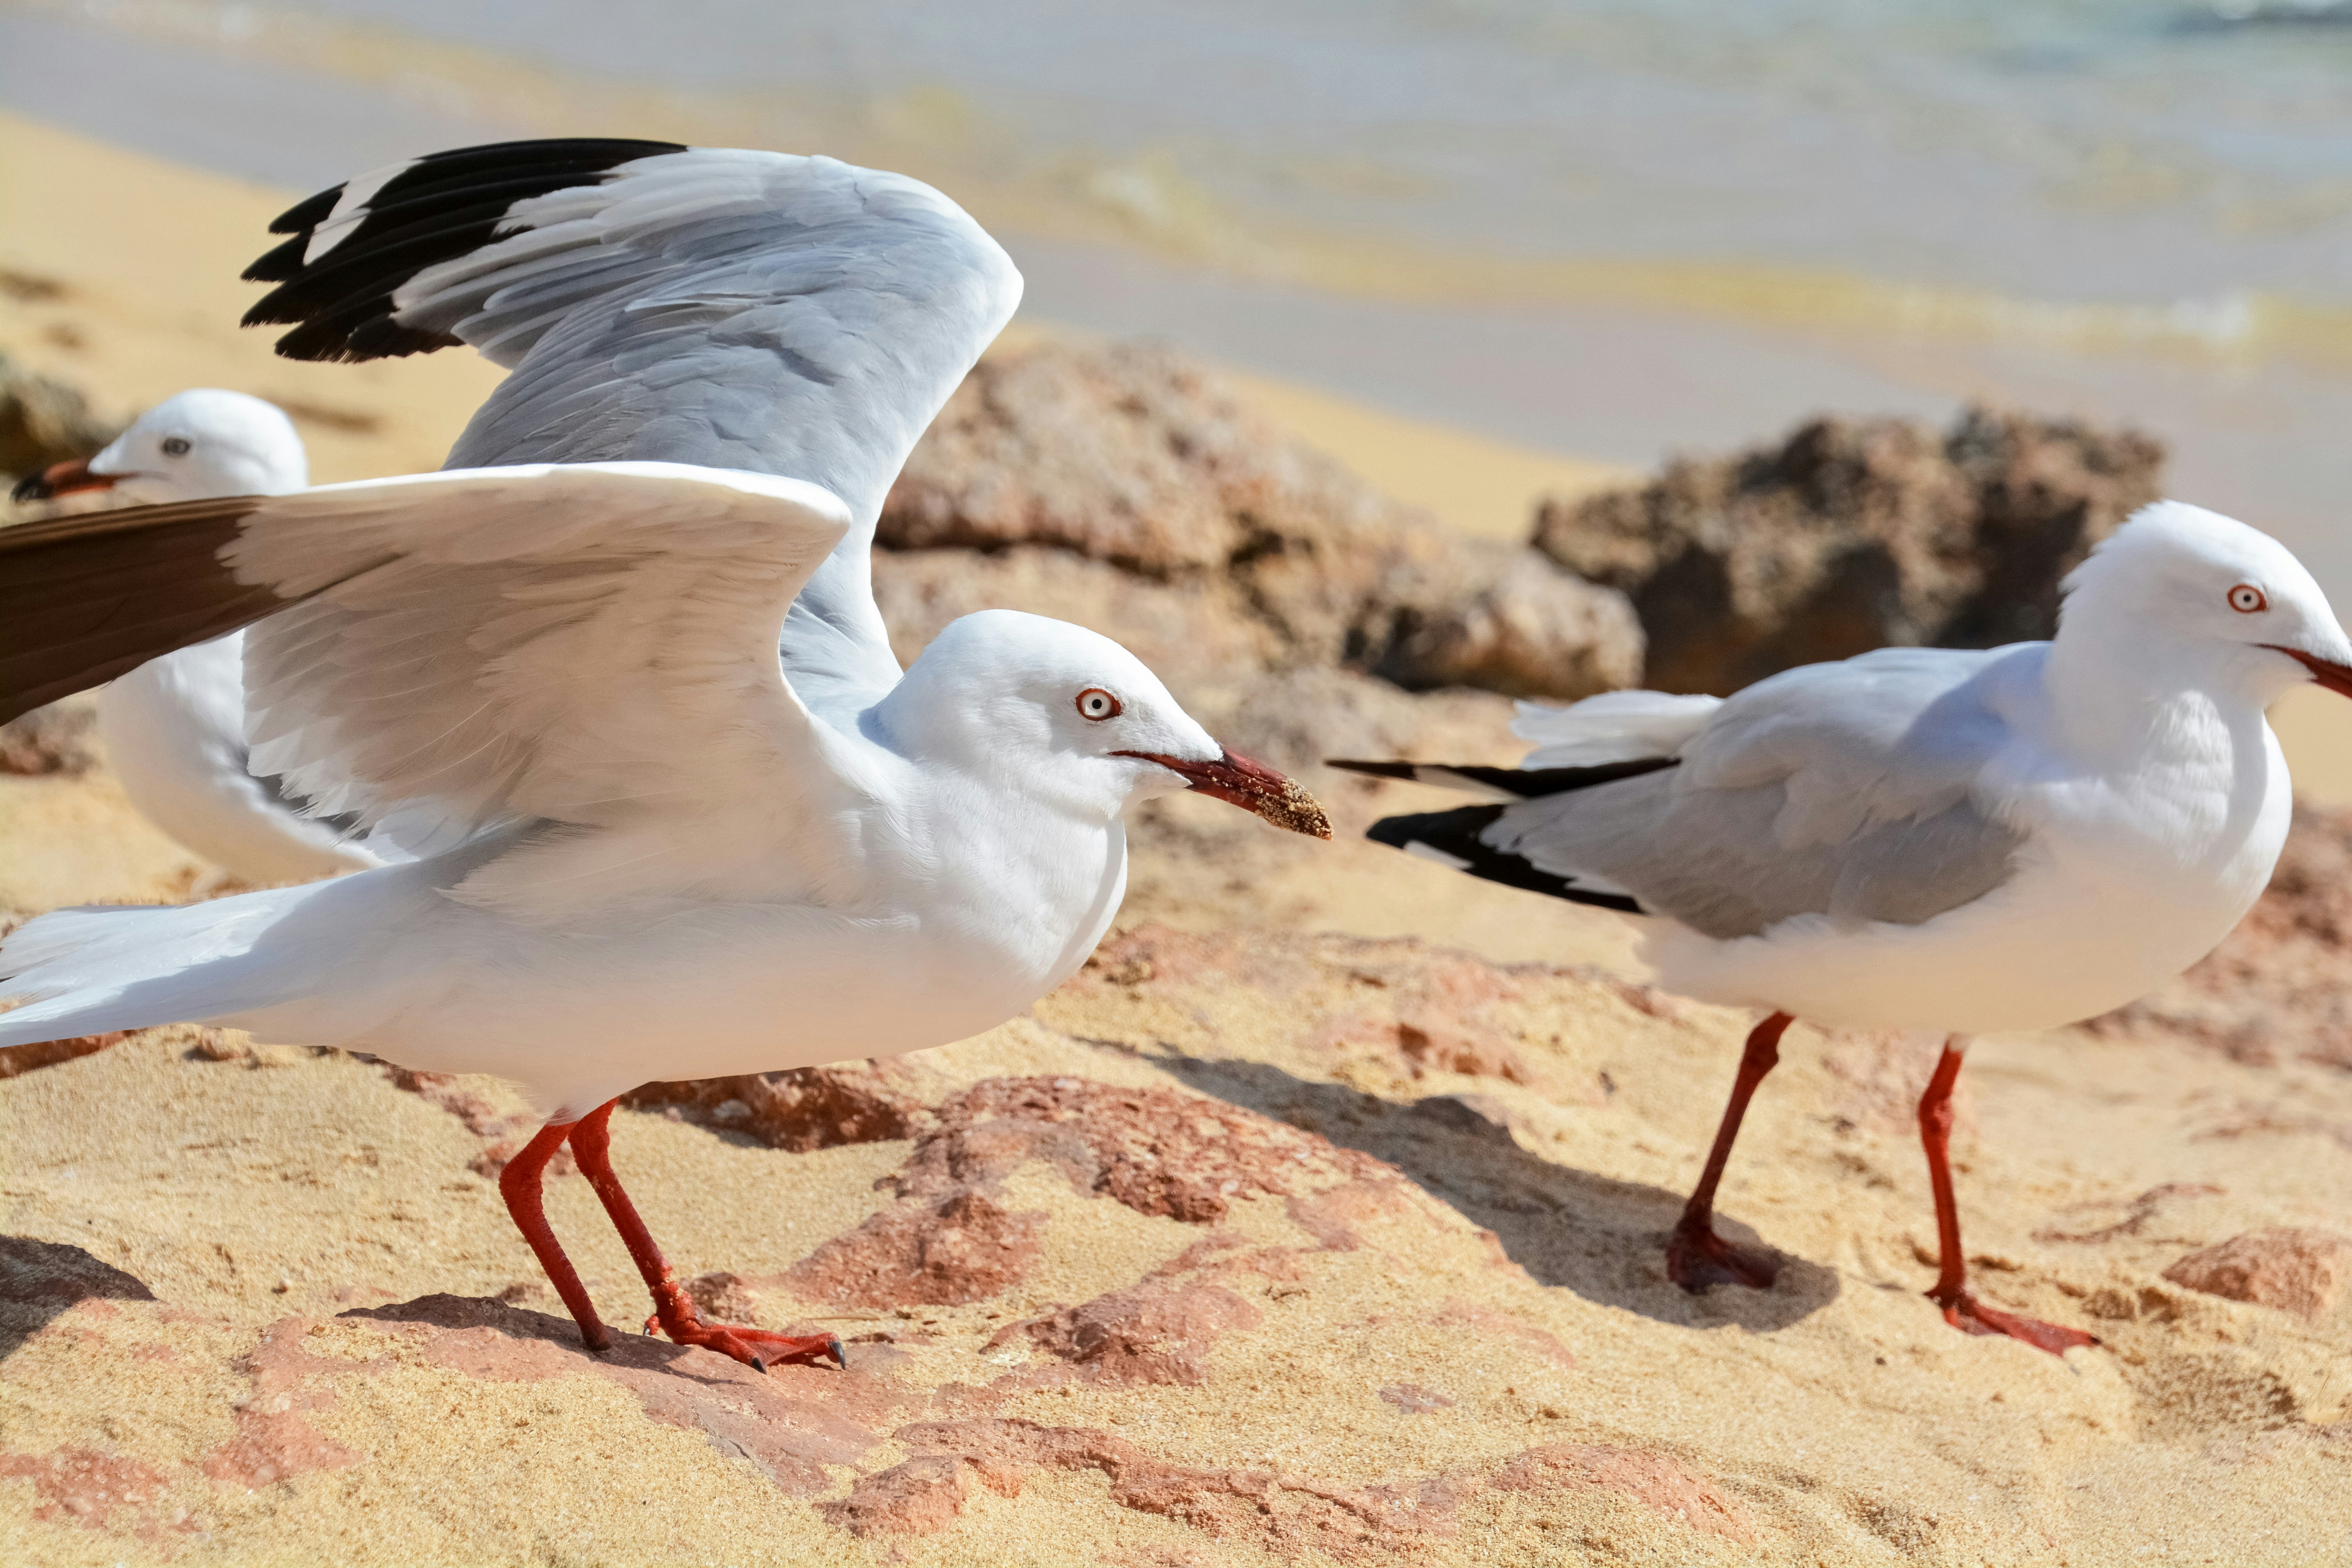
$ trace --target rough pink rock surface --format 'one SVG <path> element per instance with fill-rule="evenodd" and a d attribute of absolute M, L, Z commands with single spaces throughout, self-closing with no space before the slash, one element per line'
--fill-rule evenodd
<path fill-rule="evenodd" d="M 1175 1520 L 1213 1540 L 1256 1549 L 1283 1561 L 1325 1559 L 1345 1563 L 1392 1561 L 1396 1552 L 1454 1534 L 1460 1489 L 1444 1479 L 1345 1489 L 1274 1469 L 1191 1466 L 1153 1456 L 1126 1437 L 1095 1428 L 1048 1426 L 1024 1420 L 971 1419 L 914 1424 L 895 1433 L 900 1443 L 967 1468 L 970 1478 L 1002 1494 L 1017 1496 L 1036 1470 L 1097 1470 L 1110 1479 L 1109 1499 L 1115 1506 Z M 857 1483 L 843 1510 L 877 1532 L 916 1533 L 923 1522 L 946 1510 L 921 1494 L 954 1486 L 939 1469 L 915 1477 L 873 1477 Z"/>
<path fill-rule="evenodd" d="M 1076 1190 L 1107 1196 L 1139 1213 L 1199 1224 L 1223 1219 L 1234 1198 L 1286 1194 L 1312 1179 L 1385 1170 L 1370 1157 L 1222 1100 L 1166 1089 L 1124 1089 L 1087 1079 L 1056 1077 L 987 1079 L 939 1107 L 939 1128 L 920 1141 L 895 1181 L 900 1195 L 918 1197 L 993 1183 L 1032 1158 L 1055 1166 Z"/>
<path fill-rule="evenodd" d="M 1593 1487 L 1619 1493 L 1702 1534 L 1745 1545 L 1757 1539 L 1753 1518 L 1744 1504 L 1667 1454 L 1593 1444 L 1561 1444 L 1531 1449 L 1513 1461 L 1494 1480 L 1498 1489 L 1541 1490 L 1563 1488 Z"/>
<path fill-rule="evenodd" d="M 922 1093 L 925 1079 L 921 1070 L 897 1060 L 879 1059 L 687 1082 L 648 1082 L 621 1098 L 631 1108 L 677 1107 L 696 1119 L 755 1137 L 772 1146 L 795 1152 L 911 1137 L 929 1124 L 930 1115 Z"/>
<path fill-rule="evenodd" d="M 31 1517 L 43 1521 L 71 1521 L 94 1529 L 129 1525 L 127 1532 L 153 1539 L 158 1523 L 153 1506 L 163 1499 L 170 1480 L 161 1470 L 135 1460 L 74 1445 L 42 1455 L 0 1452 L 0 1477 L 31 1481 L 36 1500 Z"/>
<path fill-rule="evenodd" d="M 681 1348 L 647 1336 L 622 1332 L 602 1355 L 586 1352 L 571 1321 L 487 1301 L 440 1295 L 341 1314 L 394 1326 L 412 1339 L 418 1355 L 462 1377 L 494 1382 L 541 1382 L 581 1373 L 604 1379 L 628 1391 L 653 1422 L 703 1434 L 717 1455 L 748 1458 L 781 1492 L 796 1497 L 822 1497 L 836 1486 L 827 1471 L 856 1464 L 908 1401 L 905 1392 L 862 1370 L 854 1352 L 849 1372 L 783 1364 L 760 1373 L 711 1351 Z M 373 1363 L 308 1367 L 308 1371 L 374 1372 Z"/>
<path fill-rule="evenodd" d="M 215 1480 L 249 1488 L 262 1487 L 314 1471 L 343 1468 L 361 1462 L 362 1456 L 315 1429 L 310 1415 L 334 1407 L 336 1395 L 306 1386 L 312 1373 L 340 1370 L 336 1363 L 310 1355 L 302 1347 L 310 1321 L 292 1317 L 271 1326 L 240 1367 L 251 1380 L 250 1392 L 237 1408 L 234 1436 L 205 1458 L 203 1471 Z"/>
<path fill-rule="evenodd" d="M 102 1034 L 0 1047 L 0 1079 L 102 1051 L 128 1037 L 128 1031 L 110 1031 Z"/>
<path fill-rule="evenodd" d="M 1026 1279 L 1041 1256 L 1046 1217 L 1035 1211 L 1010 1211 L 1002 1204 L 1001 1182 L 1033 1160 L 1055 1170 L 1076 1192 L 1108 1198 L 1141 1214 L 1198 1224 L 1222 1219 L 1236 1197 L 1286 1194 L 1303 1182 L 1380 1168 L 1370 1158 L 1221 1100 L 1164 1089 L 1130 1089 L 1072 1077 L 987 1079 L 932 1108 L 929 1127 L 887 1184 L 898 1200 L 853 1230 L 829 1240 L 783 1275 L 780 1282 L 805 1297 L 861 1308 L 960 1304 L 990 1299 Z"/>
<path fill-rule="evenodd" d="M 905 1202 L 881 1211 L 853 1231 L 829 1240 L 785 1274 L 782 1281 L 800 1295 L 844 1305 L 889 1307 L 923 1304 L 953 1305 L 985 1300 L 1024 1279 L 1038 1261 L 1046 1216 L 1039 1211 L 1009 1212 L 983 1192 L 963 1187 L 935 1201 Z"/>
<path fill-rule="evenodd" d="M 1083 1304 L 1002 1330 L 991 1344 L 1024 1337 L 1044 1352 L 1078 1367 L 1093 1381 L 1115 1384 L 1200 1385 L 1208 1379 L 1207 1356 L 1216 1339 L 1231 1330 L 1257 1327 L 1263 1314 L 1232 1291 L 1213 1284 L 1181 1284 L 1149 1279 Z"/>
<path fill-rule="evenodd" d="M 2195 1290 L 2285 1311 L 2315 1323 L 2328 1314 L 2343 1298 L 2347 1280 L 2352 1280 L 2352 1236 L 2307 1227 L 2274 1227 L 2248 1232 L 2183 1258 L 2164 1271 L 2164 1278 Z"/>
<path fill-rule="evenodd" d="M 947 1455 L 921 1455 L 857 1482 L 848 1496 L 819 1505 L 825 1519 L 844 1530 L 861 1538 L 880 1535 L 929 1535 L 946 1528 L 963 1512 L 974 1480 L 973 1468 L 959 1458 Z"/>
<path fill-rule="evenodd" d="M 1745 1547 L 1758 1541 L 1755 1521 L 1743 1502 L 1670 1455 L 1649 1450 L 1586 1444 L 1550 1445 L 1524 1450 L 1490 1473 L 1480 1469 L 1350 1489 L 1330 1486 L 1277 1469 L 1191 1466 L 1153 1456 L 1125 1437 L 1096 1428 L 1049 1426 L 1024 1420 L 966 1419 L 912 1424 L 894 1435 L 918 1457 L 857 1482 L 847 1498 L 825 1506 L 828 1519 L 860 1535 L 922 1535 L 943 1529 L 961 1514 L 980 1488 L 1016 1497 L 1038 1470 L 1097 1470 L 1108 1478 L 1113 1504 L 1186 1523 L 1210 1539 L 1264 1551 L 1280 1561 L 1392 1562 L 1457 1534 L 1463 1507 L 1483 1492 L 1608 1491 L 1715 1541 Z M 1401 1401 L 1426 1412 L 1448 1407 L 1427 1391 L 1398 1385 Z"/>

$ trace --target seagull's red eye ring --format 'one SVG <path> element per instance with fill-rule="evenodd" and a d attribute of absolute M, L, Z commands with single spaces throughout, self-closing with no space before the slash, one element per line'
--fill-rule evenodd
<path fill-rule="evenodd" d="M 2227 596 L 2230 605 L 2233 610 L 2242 614 L 2252 614 L 2264 611 L 2268 608 L 2266 596 L 2261 588 L 2252 584 L 2241 583 L 2231 588 Z"/>
<path fill-rule="evenodd" d="M 1089 688 L 1080 692 L 1076 699 L 1076 706 L 1082 717 L 1094 721 L 1102 721 L 1118 716 L 1124 710 L 1118 697 L 1100 688 Z"/>

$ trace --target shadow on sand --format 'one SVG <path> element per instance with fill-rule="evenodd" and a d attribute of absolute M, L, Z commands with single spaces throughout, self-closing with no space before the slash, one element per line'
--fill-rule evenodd
<path fill-rule="evenodd" d="M 134 1276 L 107 1264 L 79 1247 L 20 1237 L 0 1236 L 0 1359 L 5 1359 L 55 1318 L 85 1300 L 155 1300 L 152 1291 Z"/>
<path fill-rule="evenodd" d="M 1736 1217 L 1717 1217 L 1725 1238 L 1780 1258 L 1779 1281 L 1766 1291 L 1723 1284 L 1696 1297 L 1670 1282 L 1664 1270 L 1664 1243 L 1683 1207 L 1684 1194 L 1616 1180 L 1550 1162 L 1524 1151 L 1509 1131 L 1459 1098 L 1442 1096 L 1402 1106 L 1341 1086 L 1299 1079 L 1276 1068 L 1251 1061 L 1156 1055 L 1150 1058 L 1196 1089 L 1388 1161 L 1430 1194 L 1497 1236 L 1507 1256 L 1538 1283 L 1664 1322 L 1700 1329 L 1733 1325 L 1762 1333 L 1797 1322 L 1836 1299 L 1841 1286 L 1835 1270 L 1773 1250 Z"/>

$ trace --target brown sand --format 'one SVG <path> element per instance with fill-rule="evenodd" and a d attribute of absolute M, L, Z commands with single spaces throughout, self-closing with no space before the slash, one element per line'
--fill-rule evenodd
<path fill-rule="evenodd" d="M 681 1271 L 730 1270 L 767 1326 L 824 1325 L 855 1340 L 850 1374 L 783 1368 L 763 1381 L 712 1356 L 638 1341 L 603 1364 L 582 1355 L 498 1202 L 467 1119 L 347 1058 L 163 1031 L 0 1084 L 13 1268 L 0 1554 L 12 1561 L 1217 1563 L 2321 1561 L 2352 1539 L 2352 1313 L 2340 1300 L 2315 1321 L 2172 1285 L 2162 1271 L 2203 1246 L 2264 1226 L 2339 1227 L 2352 1181 L 2352 1089 L 2341 1076 L 2254 1070 L 2186 1047 L 2017 1038 L 1979 1047 L 1961 1161 L 1975 1268 L 1992 1300 L 2095 1330 L 2106 1344 L 2066 1359 L 1948 1331 L 1918 1295 L 1933 1253 L 1925 1183 L 1903 1110 L 1927 1064 L 1866 1041 L 1799 1039 L 1759 1106 L 1726 1191 L 1727 1227 L 1786 1257 L 1776 1289 L 1687 1297 L 1664 1279 L 1657 1258 L 1746 1019 L 1664 1002 L 1620 981 L 1339 937 L 1202 937 L 1152 926 L 1119 941 L 1034 1017 L 917 1059 L 924 1099 L 1011 1077 L 1170 1174 L 1181 1218 L 1102 1184 L 1074 1139 L 982 1113 L 951 1178 L 905 1140 L 790 1154 L 654 1111 L 618 1117 L 621 1163 Z M 561 1178 L 550 1209 L 612 1321 L 634 1322 L 643 1300 L 583 1182 Z M 1214 1094 L 1190 1117 L 1161 1105 L 1112 1127 L 1118 1089 Z M 482 1128 L 520 1107 L 487 1081 L 440 1092 Z"/>
<path fill-rule="evenodd" d="M 2252 1232 L 2344 1232 L 2352 1205 L 2352 1078 L 2305 1060 L 2255 1065 L 2173 1037 L 1995 1038 L 1972 1053 L 1958 1158 L 1972 1265 L 1990 1299 L 2098 1332 L 2105 1346 L 2058 1358 L 1948 1330 L 1916 1293 L 1932 1275 L 1933 1224 L 1907 1110 L 1927 1063 L 1890 1042 L 1793 1034 L 1725 1184 L 1727 1228 L 1784 1255 L 1777 1288 L 1683 1295 L 1657 1261 L 1748 1019 L 1643 991 L 1622 921 L 1447 875 L 1345 837 L 1366 815 L 1429 797 L 1370 783 L 1332 802 L 1341 843 L 1275 839 L 1209 802 L 1173 803 L 1194 844 L 1139 867 L 1122 936 L 1028 1018 L 909 1062 L 908 1093 L 932 1110 L 919 1137 L 785 1153 L 720 1113 L 620 1112 L 615 1156 L 683 1274 L 726 1269 L 758 1322 L 829 1326 L 854 1342 L 848 1374 L 787 1367 L 766 1376 L 635 1336 L 603 1362 L 585 1357 L 497 1202 L 494 1154 L 522 1107 L 490 1081 L 417 1086 L 345 1057 L 169 1029 L 0 1082 L 0 1561 L 11 1563 L 2299 1563 L 2352 1561 L 2352 1289 L 2310 1315 L 2210 1296 L 2165 1277 L 2186 1256 Z M 70 279 L 89 347 L 47 363 L 22 333 L 59 318 L 1 300 L 0 350 L 58 367 L 122 409 L 192 381 L 285 392 L 280 367 L 215 330 L 236 300 L 161 313 L 126 219 L 111 245 L 5 231 L 5 265 Z M 204 869 L 130 815 L 102 770 L 78 780 L 0 778 L 0 901 L 24 911 L 91 899 L 184 897 Z M 320 475 L 427 464 L 488 374 L 447 356 L 433 363 L 321 370 L 320 399 L 384 421 Z M 582 1181 L 551 1182 L 550 1214 L 614 1324 L 643 1315 L 630 1265 Z M 0 212 L 44 178 L 14 124 L 0 128 Z M 224 222 L 236 260 L 278 196 L 248 192 L 232 219 L 189 214 L 192 246 Z M 47 158 L 120 158 L 51 136 Z M 2311 1253 L 2300 1281 L 2352 1273 Z"/>

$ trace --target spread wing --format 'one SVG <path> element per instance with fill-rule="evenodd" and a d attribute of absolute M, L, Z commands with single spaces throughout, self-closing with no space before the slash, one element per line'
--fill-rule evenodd
<path fill-rule="evenodd" d="M 1022 279 L 1003 249 L 951 201 L 918 181 L 822 158 L 649 142 L 563 141 L 511 143 L 436 154 L 355 179 L 294 207 L 273 226 L 293 236 L 247 273 L 278 284 L 247 321 L 293 324 L 278 351 L 297 358 L 362 360 L 466 342 L 513 371 L 457 441 L 450 467 L 651 460 L 772 474 L 820 485 L 847 502 L 854 527 L 793 605 L 782 652 L 802 697 L 829 717 L 856 712 L 894 683 L 899 671 L 871 595 L 868 549 L 883 500 L 915 441 L 1018 303 Z"/>
<path fill-rule="evenodd" d="M 306 799 L 313 813 L 394 826 L 409 847 L 438 848 L 505 821 L 625 826 L 656 814 L 759 809 L 785 821 L 818 818 L 841 788 L 839 742 L 810 715 L 786 681 L 774 649 L 787 603 L 852 526 L 839 499 L 797 480 L 647 462 L 461 470 L 100 514 L 0 531 L 0 623 L 39 626 L 48 643 L 26 652 L 29 695 L 87 685 L 181 644 L 245 624 L 249 764 Z M 0 674 L 18 674 L 14 647 Z"/>
<path fill-rule="evenodd" d="M 1494 880 L 1628 911 L 1662 914 L 1718 939 L 1751 935 L 1794 915 L 1821 914 L 1844 924 L 1875 921 L 1916 924 L 1981 897 L 2006 881 L 2023 835 L 1983 808 L 1973 786 L 2008 732 L 1987 696 L 2001 661 L 2032 652 L 1895 649 L 1785 672 L 1730 697 L 1646 769 L 1625 775 L 1637 763 L 1538 771 L 1563 780 L 1562 786 L 1514 803 L 1382 820 L 1371 836 Z"/>

